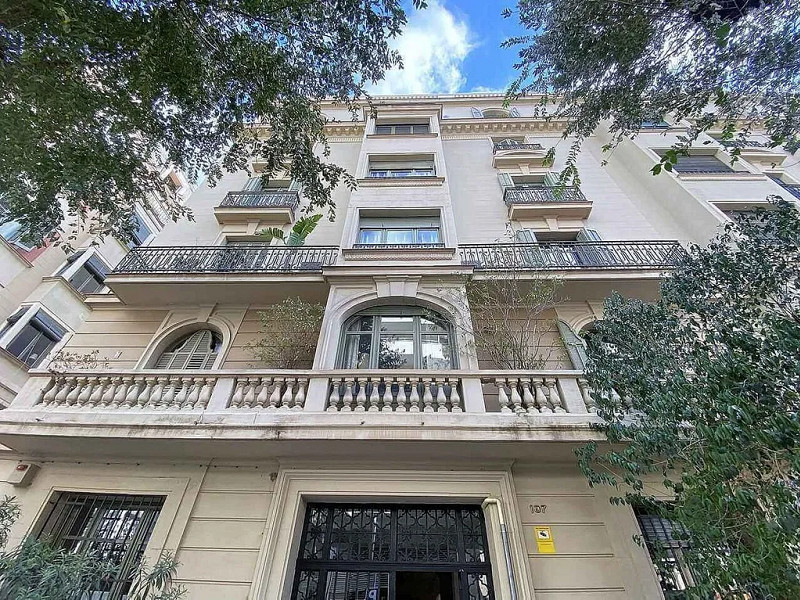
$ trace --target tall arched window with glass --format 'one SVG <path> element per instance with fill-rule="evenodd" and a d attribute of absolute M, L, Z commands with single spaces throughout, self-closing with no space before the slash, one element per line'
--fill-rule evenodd
<path fill-rule="evenodd" d="M 345 323 L 339 363 L 340 368 L 351 369 L 415 369 L 448 370 L 456 367 L 452 327 L 442 316 L 422 308 L 383 307 L 359 313 Z"/>

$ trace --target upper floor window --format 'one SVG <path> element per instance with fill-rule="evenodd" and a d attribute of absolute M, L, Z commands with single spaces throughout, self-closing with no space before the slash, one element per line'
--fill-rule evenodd
<path fill-rule="evenodd" d="M 646 120 L 642 121 L 641 126 L 642 129 L 662 129 L 669 128 L 669 123 L 662 119 L 656 120 Z"/>
<path fill-rule="evenodd" d="M 55 547 L 70 553 L 98 554 L 116 568 L 112 574 L 95 581 L 86 581 L 82 598 L 95 598 L 105 600 L 122 600 L 128 597 L 134 573 L 141 560 L 164 503 L 164 496 L 155 496 L 61 492 L 55 497 L 37 536 L 47 540 Z"/>
<path fill-rule="evenodd" d="M 474 118 L 513 118 L 521 116 L 517 108 L 513 107 L 506 108 L 502 107 L 492 107 L 484 108 L 472 107 L 471 111 Z"/>
<path fill-rule="evenodd" d="M 398 123 L 380 123 L 375 125 L 375 133 L 381 135 L 409 135 L 426 134 L 430 133 L 430 127 L 429 123 L 408 123 L 404 124 Z"/>
<path fill-rule="evenodd" d="M 408 245 L 440 245 L 442 241 L 439 215 L 428 217 L 365 217 L 360 219 L 359 226 L 358 244 L 373 245 L 391 245 L 395 244 Z"/>
<path fill-rule="evenodd" d="M 23 242 L 22 237 L 22 224 L 19 222 L 10 218 L 10 211 L 7 204 L 4 199 L 0 196 L 0 237 L 4 238 L 7 242 L 12 243 L 26 251 L 30 251 L 34 248 Z"/>
<path fill-rule="evenodd" d="M 424 309 L 415 307 L 384 307 L 361 312 L 350 319 L 344 325 L 340 365 L 342 369 L 426 369 L 445 370 L 454 368 L 455 360 L 452 328 L 446 320 Z"/>
<path fill-rule="evenodd" d="M 215 332 L 209 329 L 202 329 L 182 337 L 172 344 L 160 355 L 155 364 L 154 369 L 211 369 L 222 345 L 221 337 Z"/>
<path fill-rule="evenodd" d="M 394 157 L 385 159 L 377 157 L 371 157 L 369 161 L 369 167 L 368 176 L 372 178 L 395 178 L 418 177 L 433 177 L 436 175 L 433 157 L 428 158 L 403 159 Z"/>
<path fill-rule="evenodd" d="M 18 323 L 23 323 L 21 327 L 5 345 L 6 350 L 30 367 L 35 367 L 41 364 L 55 345 L 63 338 L 67 330 L 41 309 L 35 310 L 30 307 L 23 307 L 9 317 L 0 333 L 0 338 L 11 333 Z"/>
<path fill-rule="evenodd" d="M 720 160 L 716 156 L 709 154 L 695 154 L 687 156 L 678 156 L 678 160 L 673 169 L 679 173 L 693 174 L 714 173 L 731 173 L 735 172 L 731 166 Z"/>
<path fill-rule="evenodd" d="M 104 282 L 109 270 L 103 261 L 95 254 L 88 251 L 84 251 L 79 253 L 74 254 L 67 259 L 67 264 L 59 272 L 60 275 L 67 277 L 67 281 L 75 290 L 84 294 L 91 294 L 100 292 L 105 286 Z"/>
<path fill-rule="evenodd" d="M 151 228 L 145 221 L 138 211 L 134 211 L 132 218 L 135 227 L 131 241 L 128 242 L 128 247 L 133 248 L 142 245 L 153 233 Z"/>
<path fill-rule="evenodd" d="M 788 193 L 796 198 L 800 198 L 800 184 L 787 181 L 780 174 L 772 173 L 767 176 L 780 186 L 785 189 Z"/>

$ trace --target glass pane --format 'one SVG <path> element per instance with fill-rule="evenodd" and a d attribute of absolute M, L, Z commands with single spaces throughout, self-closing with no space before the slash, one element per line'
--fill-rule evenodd
<path fill-rule="evenodd" d="M 389 594 L 389 573 L 343 571 L 328 572 L 323 600 L 388 600 Z"/>
<path fill-rule="evenodd" d="M 471 563 L 484 563 L 488 561 L 486 550 L 482 515 L 479 508 L 462 509 L 461 514 L 465 555 L 464 560 Z"/>
<path fill-rule="evenodd" d="M 380 344 L 378 356 L 378 368 L 385 369 L 409 369 L 414 367 L 414 343 L 412 334 L 381 334 L 380 339 Z"/>
<path fill-rule="evenodd" d="M 439 229 L 419 229 L 417 232 L 417 243 L 424 244 L 434 244 L 440 242 Z"/>
<path fill-rule="evenodd" d="M 104 287 L 103 281 L 99 281 L 98 276 L 92 272 L 88 270 L 85 266 L 81 266 L 70 279 L 70 283 L 74 289 L 85 294 L 95 293 Z"/>
<path fill-rule="evenodd" d="M 370 367 L 371 334 L 366 334 L 356 335 L 350 334 L 346 336 L 343 363 L 342 367 L 346 369 L 365 369 Z"/>
<path fill-rule="evenodd" d="M 395 134 L 400 134 L 398 135 L 406 134 L 410 134 L 412 130 L 412 126 L 410 125 L 396 125 L 395 128 Z"/>
<path fill-rule="evenodd" d="M 414 325 L 414 317 L 388 316 L 381 316 L 380 319 L 381 322 L 380 327 L 381 332 L 389 331 L 394 332 L 409 332 L 413 331 Z"/>
<path fill-rule="evenodd" d="M 358 243 L 363 244 L 380 244 L 382 231 L 374 229 L 361 229 L 360 231 Z"/>
<path fill-rule="evenodd" d="M 419 508 L 421 509 L 399 509 L 397 515 L 397 561 L 405 563 L 439 563 L 456 562 L 458 558 L 458 536 L 456 526 L 456 511 L 452 510 Z"/>
<path fill-rule="evenodd" d="M 422 333 L 447 333 L 448 331 L 446 327 L 442 324 L 430 319 L 424 317 L 420 317 L 420 325 Z"/>
<path fill-rule="evenodd" d="M 326 541 L 325 539 L 327 531 L 327 521 L 328 509 L 320 507 L 310 507 L 307 514 L 306 525 L 307 529 L 302 551 L 302 557 L 308 559 L 322 559 L 324 546 Z"/>
<path fill-rule="evenodd" d="M 367 316 L 363 317 L 360 317 L 353 321 L 353 323 L 348 327 L 348 331 L 359 331 L 364 332 L 373 330 L 373 326 L 374 318 L 371 316 Z"/>
<path fill-rule="evenodd" d="M 376 125 L 375 132 L 377 134 L 391 134 L 392 132 L 392 126 L 390 125 Z"/>
<path fill-rule="evenodd" d="M 452 368 L 451 351 L 449 340 L 449 336 L 445 334 L 424 334 L 422 337 L 422 347 L 421 351 L 422 357 L 422 368 L 427 369 L 440 369 L 444 370 Z"/>
<path fill-rule="evenodd" d="M 470 600 L 489 600 L 490 598 L 489 592 L 488 575 L 475 573 L 467 573 L 467 598 Z"/>
<path fill-rule="evenodd" d="M 27 324 L 11 342 L 8 346 L 7 350 L 29 366 L 36 366 L 42 362 L 51 348 L 55 345 L 55 341 L 51 339 L 30 324 Z"/>
<path fill-rule="evenodd" d="M 293 600 L 316 600 L 319 581 L 319 571 L 301 571 L 299 575 L 297 589 Z"/>
<path fill-rule="evenodd" d="M 409 169 L 405 169 L 401 170 L 394 170 L 390 171 L 392 177 L 408 177 L 413 175 L 413 171 Z"/>
<path fill-rule="evenodd" d="M 414 244 L 413 230 L 409 229 L 390 229 L 386 231 L 386 243 L 391 244 Z"/>
<path fill-rule="evenodd" d="M 338 507 L 333 509 L 329 560 L 343 561 L 389 561 L 391 534 L 390 533 L 391 513 L 390 509 Z"/>

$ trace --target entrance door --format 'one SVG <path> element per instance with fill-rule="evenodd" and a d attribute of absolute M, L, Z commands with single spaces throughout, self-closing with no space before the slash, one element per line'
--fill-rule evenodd
<path fill-rule="evenodd" d="M 494 600 L 485 524 L 480 506 L 308 504 L 306 513 L 292 596 L 292 600 Z"/>

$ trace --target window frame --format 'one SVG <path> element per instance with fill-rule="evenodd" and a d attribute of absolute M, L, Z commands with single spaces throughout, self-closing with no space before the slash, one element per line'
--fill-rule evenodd
<path fill-rule="evenodd" d="M 62 277 L 74 290 L 83 295 L 103 293 L 104 290 L 109 291 L 104 282 L 106 278 L 112 269 L 95 248 L 89 248 L 75 253 L 67 259 L 67 263 L 56 272 L 56 276 Z M 90 272 L 94 280 L 100 284 L 100 288 L 97 291 L 85 292 L 75 285 L 73 278 L 79 273 L 82 268 Z"/>
<path fill-rule="evenodd" d="M 131 249 L 145 245 L 154 237 L 158 229 L 150 219 L 145 214 L 145 210 L 140 210 L 137 205 L 131 217 L 135 220 L 138 220 L 139 225 L 134 232 L 134 237 L 125 244 L 130 249 Z M 143 228 L 148 231 L 148 235 L 140 240 L 138 233 Z"/>
<path fill-rule="evenodd" d="M 46 361 L 56 348 L 65 341 L 66 336 L 72 331 L 65 324 L 56 318 L 39 303 L 35 303 L 27 307 L 21 307 L 6 319 L 0 333 L 0 347 L 29 368 L 37 368 Z M 38 332 L 26 345 L 23 351 L 18 354 L 9 348 L 18 339 L 29 325 Z M 35 342 L 43 337 L 48 338 L 52 343 L 43 351 L 37 354 L 32 364 L 26 359 L 21 358 L 26 352 L 35 349 Z M 52 323 L 47 323 L 48 319 Z M 43 318 L 39 316 L 40 312 Z"/>
<path fill-rule="evenodd" d="M 399 370 L 407 369 L 430 371 L 458 369 L 459 361 L 454 327 L 451 321 L 436 311 L 417 306 L 387 305 L 359 311 L 349 317 L 344 321 L 340 330 L 338 348 L 336 361 L 337 369 L 354 370 L 372 369 L 393 370 L 384 367 L 380 367 L 378 363 L 381 332 L 380 317 L 410 317 L 414 318 L 411 332 L 413 347 L 413 365 Z M 422 367 L 422 335 L 448 335 L 450 366 L 446 369 L 434 369 Z M 347 341 L 349 337 L 359 337 L 367 334 L 371 336 L 368 366 L 364 367 L 350 366 L 345 366 Z M 423 333 L 420 318 L 426 318 L 431 321 L 431 315 L 440 321 L 436 324 L 441 326 L 445 333 Z M 373 322 L 371 331 L 348 331 L 351 325 L 362 317 L 371 317 Z M 407 332 L 401 331 L 383 333 L 392 333 L 401 334 Z"/>
<path fill-rule="evenodd" d="M 375 122 L 374 135 L 381 135 L 410 136 L 419 135 L 426 135 L 431 133 L 430 122 L 420 123 L 405 123 L 393 121 L 391 122 Z M 396 130 L 399 128 L 409 128 L 409 131 L 405 132 L 406 131 L 400 132 Z M 424 128 L 424 130 L 417 131 L 416 128 Z M 388 131 L 384 130 L 388 127 Z"/>
<path fill-rule="evenodd" d="M 672 521 L 651 512 L 640 506 L 633 506 L 633 511 L 638 529 L 646 548 L 657 577 L 659 585 L 664 593 L 684 591 L 693 585 L 695 577 L 687 565 L 681 561 L 683 552 L 691 548 L 691 543 L 687 540 L 679 540 L 672 538 L 671 533 L 673 528 Z M 665 551 L 669 554 L 668 558 L 675 561 L 672 580 L 675 589 L 671 590 L 665 587 L 664 580 L 666 576 L 658 567 L 655 561 L 657 551 L 652 548 L 658 543 L 661 551 Z M 657 521 L 657 525 L 650 527 L 644 525 L 645 518 L 651 521 Z M 649 535 L 651 528 L 657 534 L 655 539 Z M 663 532 L 666 539 L 657 539 L 660 532 Z M 660 528 L 660 531 L 655 531 L 656 527 Z"/>
<path fill-rule="evenodd" d="M 168 337 L 166 343 L 159 344 L 160 349 L 155 351 L 148 362 L 150 369 L 162 371 L 179 370 L 203 370 L 214 369 L 223 354 L 225 346 L 224 337 L 217 329 L 207 324 L 197 327 L 189 331 L 184 330 L 175 335 Z M 203 352 L 202 355 L 206 355 L 206 362 L 212 356 L 211 364 L 199 368 L 189 367 L 188 364 L 196 355 L 201 357 L 201 353 L 196 353 L 198 341 L 194 350 L 190 352 L 186 359 L 186 365 L 179 367 L 173 366 L 178 350 L 170 350 L 170 348 L 179 348 L 181 343 L 187 343 L 196 333 L 209 330 L 212 336 L 212 346 L 216 338 L 218 342 L 218 350 L 214 352 Z M 158 365 L 166 353 L 172 353 L 168 366 L 159 367 Z"/>
<path fill-rule="evenodd" d="M 437 168 L 435 154 L 426 153 L 421 155 L 409 156 L 397 155 L 399 156 L 372 155 L 367 157 L 366 172 L 366 179 L 384 179 L 437 178 Z"/>
<path fill-rule="evenodd" d="M 398 246 L 433 247 L 440 247 L 444 246 L 441 226 L 411 226 L 403 227 L 399 226 L 393 227 L 363 226 L 359 226 L 356 244 L 356 247 L 363 246 L 381 246 L 394 247 Z M 394 231 L 407 231 L 411 232 L 412 238 L 412 242 L 388 242 L 387 240 L 389 233 Z M 431 231 L 436 232 L 437 242 L 423 242 L 419 241 L 419 233 L 426 231 Z M 362 241 L 362 234 L 367 231 L 379 232 L 381 238 L 379 242 L 370 242 Z"/>

